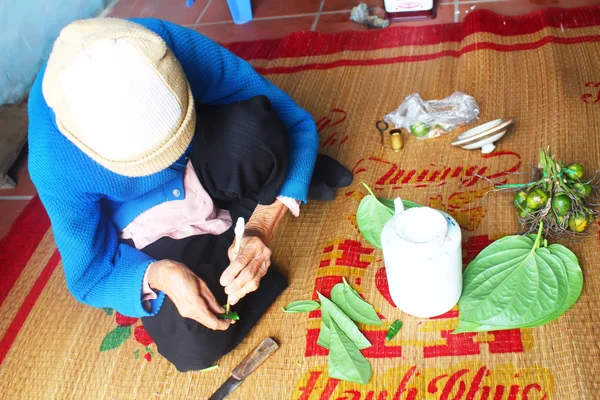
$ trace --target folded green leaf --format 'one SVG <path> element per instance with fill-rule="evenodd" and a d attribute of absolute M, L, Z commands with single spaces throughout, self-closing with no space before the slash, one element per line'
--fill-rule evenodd
<path fill-rule="evenodd" d="M 326 311 L 322 309 L 321 311 L 322 315 L 321 319 L 320 332 L 317 340 L 317 344 L 322 347 L 329 349 L 330 347 L 330 334 L 329 329 L 331 319 L 329 315 Z"/>
<path fill-rule="evenodd" d="M 343 278 L 343 283 L 336 284 L 332 289 L 330 297 L 332 302 L 336 304 L 348 317 L 357 322 L 373 325 L 381 326 L 382 324 L 377 313 L 371 304 L 367 303 L 347 282 L 345 278 Z"/>
<path fill-rule="evenodd" d="M 371 347 L 371 343 L 366 338 L 360 331 L 353 321 L 341 310 L 332 302 L 327 298 L 319 293 L 318 294 L 321 303 L 322 321 L 321 330 L 317 343 L 323 347 L 329 348 L 330 344 L 328 339 L 325 335 L 330 334 L 331 328 L 331 321 L 334 321 L 340 328 L 356 345 L 360 349 Z"/>
<path fill-rule="evenodd" d="M 357 347 L 338 325 L 333 319 L 330 326 L 330 338 L 331 348 L 328 363 L 328 375 L 332 378 L 363 384 L 367 384 L 372 376 L 372 372 L 371 365 L 361 353 Z"/>
<path fill-rule="evenodd" d="M 288 304 L 283 310 L 284 312 L 289 313 L 294 313 L 309 312 L 314 310 L 319 309 L 320 305 L 319 303 L 313 300 L 298 300 L 300 301 L 295 301 Z"/>
<path fill-rule="evenodd" d="M 222 319 L 228 319 L 237 321 L 240 319 L 239 316 L 238 312 L 229 310 L 231 311 L 228 313 L 219 314 L 218 313 L 217 318 Z M 225 309 L 227 308 L 226 305 L 221 306 Z"/>
<path fill-rule="evenodd" d="M 459 303 L 459 325 L 453 333 L 470 332 L 531 327 L 542 325 L 557 318 L 569 309 L 579 297 L 583 286 L 583 277 L 576 256 L 563 246 L 555 245 L 541 248 L 541 228 L 537 235 L 505 237 L 493 243 L 481 252 L 468 266 L 463 277 L 463 293 Z"/>
<path fill-rule="evenodd" d="M 235 312 L 234 310 L 234 312 L 219 314 L 216 316 L 220 319 L 226 319 L 238 321 L 240 319 L 239 316 L 238 312 Z"/>
<path fill-rule="evenodd" d="M 364 197 L 359 205 L 356 216 L 358 228 L 368 242 L 377 248 L 381 248 L 381 233 L 385 224 L 393 216 L 395 207 L 393 201 L 388 199 L 378 199 L 367 185 L 363 183 L 370 194 Z M 417 203 L 403 200 L 403 203 L 406 209 L 419 206 Z"/>
<path fill-rule="evenodd" d="M 389 328 L 387 333 L 386 336 L 386 340 L 388 341 L 393 339 L 399 332 L 403 324 L 400 320 L 395 320 Z"/>

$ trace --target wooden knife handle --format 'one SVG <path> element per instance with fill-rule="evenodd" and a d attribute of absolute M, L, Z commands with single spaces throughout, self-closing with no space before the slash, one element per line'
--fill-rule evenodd
<path fill-rule="evenodd" d="M 253 372 L 271 355 L 280 347 L 272 338 L 266 338 L 249 354 L 242 361 L 232 372 L 231 375 L 238 380 L 243 380 Z"/>

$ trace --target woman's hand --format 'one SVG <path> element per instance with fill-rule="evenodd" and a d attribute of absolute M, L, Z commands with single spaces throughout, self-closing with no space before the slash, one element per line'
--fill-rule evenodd
<path fill-rule="evenodd" d="M 246 295 L 258 289 L 260 281 L 267 271 L 271 263 L 271 251 L 266 245 L 261 237 L 246 234 L 241 241 L 240 251 L 239 255 L 234 253 L 234 244 L 229 248 L 228 255 L 231 262 L 229 266 L 223 273 L 219 282 L 225 287 L 225 292 L 231 305 L 235 305 L 238 301 Z"/>
<path fill-rule="evenodd" d="M 220 278 L 220 282 L 228 296 L 229 303 L 233 305 L 246 295 L 258 289 L 262 277 L 266 274 L 271 262 L 271 251 L 268 246 L 273 236 L 277 226 L 287 209 L 285 205 L 278 200 L 271 205 L 267 206 L 258 205 L 249 221 L 246 225 L 244 235 L 241 242 L 239 255 L 234 253 L 235 243 L 229 248 L 228 255 L 231 262 Z"/>
<path fill-rule="evenodd" d="M 148 275 L 148 282 L 151 288 L 162 291 L 172 300 L 180 314 L 186 318 L 192 319 L 212 330 L 226 330 L 234 321 L 220 319 L 214 314 L 220 314 L 226 311 L 219 305 L 214 296 L 204 281 L 199 278 L 183 264 L 169 260 L 162 260 L 153 263 L 149 266 Z"/>

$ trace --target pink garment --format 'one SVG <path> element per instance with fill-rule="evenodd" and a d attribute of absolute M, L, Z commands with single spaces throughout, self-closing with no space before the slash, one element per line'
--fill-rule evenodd
<path fill-rule="evenodd" d="M 132 239 L 137 249 L 141 249 L 154 242 L 165 235 L 175 239 L 180 239 L 194 235 L 208 234 L 219 235 L 228 230 L 233 225 L 228 211 L 215 208 L 212 200 L 199 181 L 190 161 L 184 173 L 183 184 L 185 192 L 184 199 L 164 202 L 146 211 L 133 220 L 123 231 L 122 239 Z"/>
<path fill-rule="evenodd" d="M 145 211 L 130 223 L 123 231 L 121 237 L 125 239 L 131 239 L 137 249 L 141 249 L 162 237 L 168 236 L 178 240 L 189 236 L 205 234 L 220 235 L 229 229 L 232 224 L 231 216 L 228 211 L 215 208 L 214 203 L 198 179 L 190 161 L 189 160 L 184 173 L 183 183 L 185 194 L 184 199 L 165 202 Z M 147 270 L 143 278 L 142 299 L 145 308 L 149 310 L 149 301 L 157 298 L 156 293 L 149 287 Z M 299 202 L 291 197 L 280 197 L 276 198 L 289 208 L 293 215 L 297 217 L 299 213 Z"/>

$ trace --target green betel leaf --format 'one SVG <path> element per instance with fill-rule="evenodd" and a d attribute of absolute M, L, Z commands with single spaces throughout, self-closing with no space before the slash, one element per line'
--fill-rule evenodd
<path fill-rule="evenodd" d="M 331 348 L 328 363 L 328 373 L 330 377 L 342 380 L 364 384 L 368 383 L 372 375 L 371 365 L 361 353 L 357 347 L 353 342 L 336 323 L 333 319 L 330 326 L 330 338 Z"/>
<path fill-rule="evenodd" d="M 567 279 L 569 283 L 568 290 L 568 295 L 563 307 L 564 312 L 571 308 L 580 297 L 583 287 L 583 274 L 576 255 L 570 250 L 559 244 L 551 244 L 547 249 L 553 254 L 561 259 L 566 267 Z"/>
<path fill-rule="evenodd" d="M 360 331 L 353 321 L 341 310 L 332 302 L 327 298 L 319 293 L 318 294 L 321 302 L 322 320 L 322 328 L 325 326 L 329 329 L 322 329 L 317 343 L 320 345 L 327 348 L 330 344 L 324 336 L 329 331 L 331 331 L 331 321 L 335 322 L 339 327 L 356 345 L 360 349 L 371 347 L 371 343 L 366 338 Z"/>
<path fill-rule="evenodd" d="M 475 331 L 518 328 L 548 322 L 548 318 L 560 309 L 568 292 L 567 275 L 565 266 L 561 259 L 545 248 L 538 248 L 541 237 L 538 233 L 538 239 L 533 241 L 531 237 L 511 236 L 503 238 L 493 243 L 481 252 L 469 265 L 465 271 L 463 279 L 463 293 L 459 303 L 459 324 L 455 333 Z"/>
<path fill-rule="evenodd" d="M 565 268 L 567 279 L 566 289 L 567 293 L 564 297 L 560 308 L 547 317 L 545 321 L 538 321 L 528 325 L 527 327 L 533 327 L 542 325 L 558 318 L 571 308 L 580 297 L 583 287 L 583 274 L 579 265 L 578 260 L 574 253 L 562 245 L 554 244 L 547 247 L 547 250 L 556 257 L 560 259 Z"/>
<path fill-rule="evenodd" d="M 485 332 L 497 330 L 502 330 L 506 328 L 490 325 L 483 325 L 462 320 L 461 321 L 459 316 L 459 323 L 456 329 L 451 333 L 456 334 L 468 332 Z"/>
<path fill-rule="evenodd" d="M 320 332 L 317 340 L 317 344 L 322 347 L 329 349 L 330 345 L 329 339 L 330 335 L 329 328 L 331 319 L 329 315 L 326 311 L 322 309 L 321 311 L 322 315 L 320 328 Z"/>
<path fill-rule="evenodd" d="M 568 249 L 561 245 L 550 245 L 546 250 L 542 248 L 538 250 L 542 257 L 547 257 L 548 251 L 558 257 L 564 266 L 567 276 L 567 282 L 562 284 L 561 291 L 561 295 L 563 299 L 561 306 L 553 313 L 536 321 L 535 320 L 518 328 L 530 328 L 539 326 L 552 321 L 558 318 L 574 305 L 581 293 L 583 286 L 583 275 L 576 256 Z M 508 327 L 473 323 L 461 321 L 460 326 L 460 330 L 453 333 L 490 331 L 504 329 Z"/>
<path fill-rule="evenodd" d="M 385 199 L 378 199 L 367 185 L 363 183 L 370 194 L 364 197 L 359 205 L 356 216 L 358 228 L 368 242 L 377 248 L 381 248 L 381 233 L 385 224 L 393 216 L 395 208 L 393 200 Z M 416 203 L 403 200 L 405 209 L 420 206 Z"/>
<path fill-rule="evenodd" d="M 360 231 L 366 240 L 371 244 L 377 248 L 381 248 L 381 233 L 385 224 L 393 215 L 393 211 L 379 202 L 374 196 L 370 195 L 364 197 L 359 205 L 357 212 L 357 224 Z"/>
<path fill-rule="evenodd" d="M 288 304 L 283 310 L 284 312 L 289 313 L 295 313 L 308 312 L 319 309 L 320 305 L 319 303 L 313 300 L 298 300 L 300 301 L 295 301 Z"/>
<path fill-rule="evenodd" d="M 381 326 L 382 323 L 372 305 L 366 302 L 347 282 L 344 277 L 343 282 L 336 285 L 332 288 L 330 297 L 332 302 L 336 304 L 348 317 L 357 322 L 373 325 Z"/>
<path fill-rule="evenodd" d="M 130 336 L 131 332 L 131 326 L 118 326 L 108 333 L 104 338 L 101 344 L 100 348 L 100 352 L 114 349 L 120 346 Z"/>
<path fill-rule="evenodd" d="M 568 294 L 568 284 L 566 268 L 561 259 L 554 255 L 546 248 L 540 248 L 535 251 L 536 260 L 540 268 L 540 276 L 546 273 L 550 275 L 545 279 L 541 279 L 541 283 L 548 282 L 555 282 L 558 290 L 557 300 L 556 304 L 550 313 L 547 313 L 543 310 L 539 308 L 540 302 L 534 303 L 531 312 L 533 317 L 539 316 L 522 327 L 538 326 L 547 323 L 557 317 L 553 317 L 562 306 Z M 544 293 L 543 290 L 539 292 Z"/>
<path fill-rule="evenodd" d="M 537 239 L 537 235 L 535 234 L 530 234 L 523 236 L 531 240 L 532 246 L 533 244 L 536 240 Z"/>

